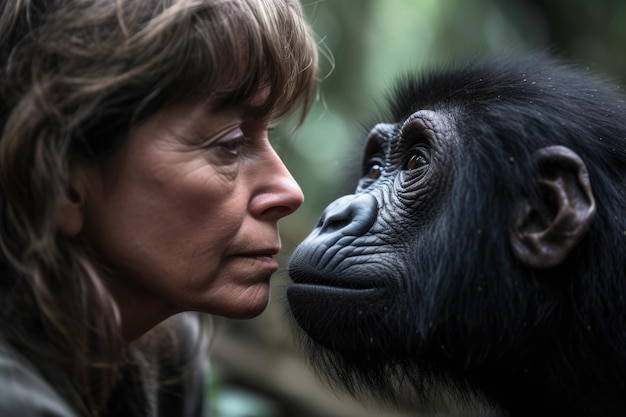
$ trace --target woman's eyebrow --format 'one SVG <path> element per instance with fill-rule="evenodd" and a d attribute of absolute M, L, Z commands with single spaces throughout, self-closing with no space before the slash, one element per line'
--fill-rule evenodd
<path fill-rule="evenodd" d="M 243 110 L 243 115 L 247 118 L 252 118 L 267 119 L 271 113 L 271 107 L 265 103 L 258 104 L 257 103 L 253 104 L 244 105 Z"/>

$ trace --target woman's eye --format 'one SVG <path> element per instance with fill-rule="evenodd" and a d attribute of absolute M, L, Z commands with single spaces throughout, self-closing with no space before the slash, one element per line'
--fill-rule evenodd
<path fill-rule="evenodd" d="M 218 145 L 219 148 L 225 152 L 228 156 L 235 157 L 239 155 L 241 148 L 246 139 L 243 137 L 238 138 L 220 142 Z"/>
<path fill-rule="evenodd" d="M 414 148 L 409 152 L 410 156 L 405 165 L 405 170 L 412 171 L 417 170 L 421 170 L 428 166 L 430 162 L 430 154 L 427 148 L 423 147 Z"/>

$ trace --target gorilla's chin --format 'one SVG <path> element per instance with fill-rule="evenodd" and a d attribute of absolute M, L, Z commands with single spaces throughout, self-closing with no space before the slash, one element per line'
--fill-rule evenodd
<path fill-rule="evenodd" d="M 383 297 L 384 290 L 374 288 L 364 289 L 359 289 L 307 284 L 292 284 L 287 287 L 286 295 L 291 313 L 298 325 L 314 340 L 321 345 L 334 351 L 345 352 L 355 349 L 360 352 L 364 351 L 359 346 L 366 341 L 352 335 L 354 328 L 363 328 L 363 333 L 367 333 L 367 327 L 372 325 L 381 318 L 371 313 L 378 310 L 372 307 Z M 346 338 L 336 337 L 342 333 L 343 326 L 350 336 Z M 334 306 L 329 309 L 320 311 L 320 306 Z"/>

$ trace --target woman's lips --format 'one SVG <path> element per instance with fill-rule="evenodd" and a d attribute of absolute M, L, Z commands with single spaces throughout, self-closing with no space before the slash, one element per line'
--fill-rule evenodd
<path fill-rule="evenodd" d="M 273 248 L 269 249 L 257 250 L 236 255 L 238 257 L 251 259 L 260 263 L 267 268 L 277 270 L 279 266 L 277 261 L 273 257 L 278 253 L 279 249 Z"/>

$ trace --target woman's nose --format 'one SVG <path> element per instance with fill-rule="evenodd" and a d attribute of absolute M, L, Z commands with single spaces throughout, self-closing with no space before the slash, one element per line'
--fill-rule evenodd
<path fill-rule="evenodd" d="M 253 198 L 251 204 L 251 210 L 254 216 L 265 217 L 277 220 L 295 212 L 302 204 L 304 200 L 302 190 L 280 158 L 272 148 L 266 161 L 255 174 L 258 178 L 259 183 L 262 184 L 258 193 Z"/>

